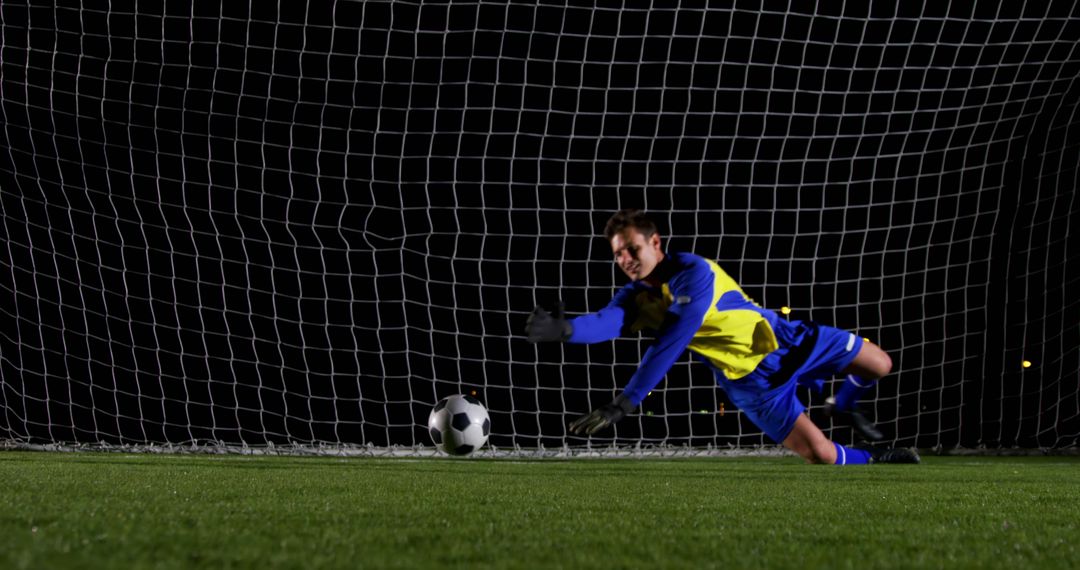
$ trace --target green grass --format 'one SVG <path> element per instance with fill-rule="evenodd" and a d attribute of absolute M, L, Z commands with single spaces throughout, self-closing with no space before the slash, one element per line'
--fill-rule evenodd
<path fill-rule="evenodd" d="M 136 455 L 76 453 L 1 452 L 0 457 L 0 568 L 340 567 L 345 568 L 515 567 L 936 568 L 1080 568 L 1080 457 L 991 458 L 929 457 L 919 466 L 832 467 L 803 465 L 795 458 L 488 460 Z"/>

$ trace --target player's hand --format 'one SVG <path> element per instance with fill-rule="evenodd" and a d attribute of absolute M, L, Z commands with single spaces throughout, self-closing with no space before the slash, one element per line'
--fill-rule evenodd
<path fill-rule="evenodd" d="M 569 426 L 571 433 L 578 434 L 591 435 L 615 423 L 633 411 L 635 407 L 625 395 L 621 394 L 611 402 L 572 422 Z"/>
<path fill-rule="evenodd" d="M 564 316 L 564 306 L 560 300 L 553 314 L 538 305 L 528 317 L 525 332 L 529 342 L 535 343 L 546 341 L 565 341 L 570 337 L 573 331 L 573 326 Z"/>

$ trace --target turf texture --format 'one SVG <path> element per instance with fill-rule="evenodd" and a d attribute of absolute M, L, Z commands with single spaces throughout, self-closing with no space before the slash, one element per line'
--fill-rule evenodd
<path fill-rule="evenodd" d="M 1080 568 L 1080 457 L 924 457 L 923 465 L 809 466 L 792 457 L 735 458 L 511 460 L 499 459 L 277 457 L 19 452 L 0 452 L 0 568 L 634 568 Z"/>

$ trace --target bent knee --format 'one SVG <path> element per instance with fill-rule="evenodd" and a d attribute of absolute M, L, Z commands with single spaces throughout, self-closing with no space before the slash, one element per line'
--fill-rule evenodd
<path fill-rule="evenodd" d="M 879 351 L 879 355 L 875 360 L 873 370 L 879 379 L 887 375 L 891 372 L 893 364 L 891 357 L 885 351 Z"/>
<path fill-rule="evenodd" d="M 885 351 L 873 344 L 866 345 L 872 348 L 867 351 L 866 358 L 860 358 L 861 361 L 860 366 L 862 375 L 870 379 L 875 379 L 883 377 L 887 375 L 891 372 L 893 366 L 893 362 L 890 356 Z M 860 353 L 860 357 L 864 356 Z"/>

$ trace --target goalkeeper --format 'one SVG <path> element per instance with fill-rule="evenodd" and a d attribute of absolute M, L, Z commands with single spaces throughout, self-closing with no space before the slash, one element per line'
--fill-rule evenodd
<path fill-rule="evenodd" d="M 796 395 L 798 385 L 821 391 L 826 379 L 840 373 L 847 377 L 835 396 L 826 401 L 826 413 L 847 420 L 863 438 L 874 441 L 882 439 L 881 431 L 856 407 L 860 396 L 891 370 L 892 360 L 882 349 L 852 333 L 816 323 L 786 320 L 754 303 L 716 263 L 689 253 L 665 253 L 655 224 L 641 210 L 621 210 L 608 219 L 604 233 L 611 246 L 615 262 L 631 280 L 601 311 L 567 320 L 560 305 L 553 314 L 538 306 L 529 317 L 525 331 L 530 342 L 551 341 L 595 343 L 646 330 L 655 331 L 655 338 L 646 351 L 638 370 L 615 400 L 570 424 L 571 433 L 592 435 L 634 411 L 686 349 L 711 368 L 731 402 L 770 437 L 812 463 L 835 464 L 892 463 L 917 463 L 920 457 L 909 449 L 856 449 L 833 443 L 803 412 L 805 408 Z"/>

